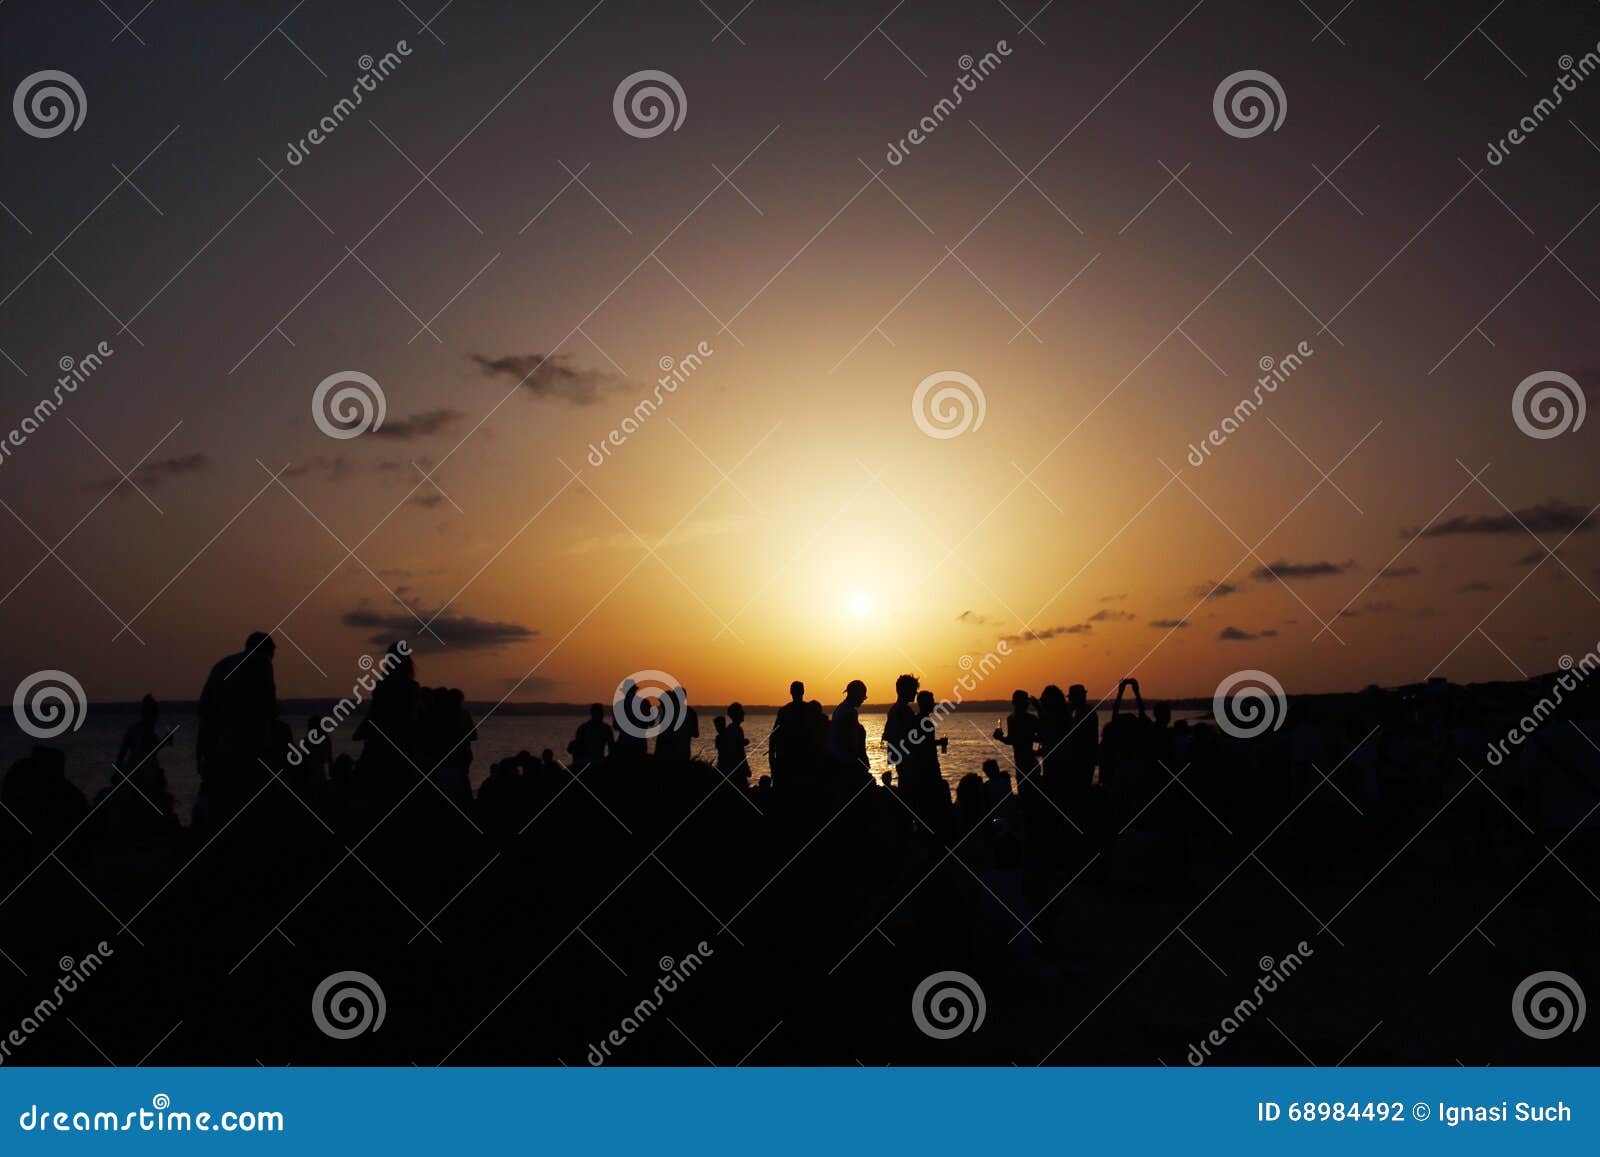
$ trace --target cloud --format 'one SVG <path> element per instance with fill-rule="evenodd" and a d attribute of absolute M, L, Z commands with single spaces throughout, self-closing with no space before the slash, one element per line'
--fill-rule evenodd
<path fill-rule="evenodd" d="M 341 481 L 354 472 L 354 464 L 348 459 L 342 456 L 330 458 L 318 455 L 311 459 L 290 465 L 281 476 L 285 478 L 296 478 L 316 474 L 326 481 Z"/>
<path fill-rule="evenodd" d="M 1226 626 L 1219 634 L 1218 639 L 1225 641 L 1247 641 L 1256 639 L 1257 635 L 1245 631 L 1235 626 Z"/>
<path fill-rule="evenodd" d="M 153 489 L 172 479 L 211 470 L 212 463 L 206 453 L 196 452 L 145 463 L 130 474 L 133 483 L 143 489 Z M 90 484 L 93 489 L 115 488 L 123 495 L 130 495 L 133 491 L 123 485 L 124 479 L 120 477 L 104 477 Z"/>
<path fill-rule="evenodd" d="M 1207 601 L 1223 598 L 1236 593 L 1241 589 L 1238 585 L 1226 582 L 1215 582 L 1208 580 L 1192 589 L 1192 594 Z"/>
<path fill-rule="evenodd" d="M 1100 597 L 1099 601 L 1105 603 L 1123 600 L 1128 596 L 1125 592 L 1120 594 L 1106 595 Z"/>
<path fill-rule="evenodd" d="M 1356 567 L 1354 560 L 1348 560 L 1342 563 L 1323 561 L 1299 563 L 1281 560 L 1256 568 L 1252 573 L 1252 577 L 1258 581 L 1269 581 L 1275 578 L 1286 580 L 1290 579 L 1311 578 L 1342 574 Z"/>
<path fill-rule="evenodd" d="M 1054 626 L 1038 631 L 1028 631 L 1018 634 L 1003 635 L 1000 640 L 1012 645 L 1051 639 L 1059 636 L 1091 633 L 1092 628 L 1088 622 L 1082 624 Z"/>
<path fill-rule="evenodd" d="M 1164 629 L 1186 629 L 1189 625 L 1188 619 L 1152 619 L 1148 625 L 1153 628 Z"/>
<path fill-rule="evenodd" d="M 1278 636 L 1278 630 L 1269 628 L 1261 630 L 1259 633 L 1261 638 L 1274 638 Z"/>
<path fill-rule="evenodd" d="M 995 621 L 987 616 L 972 610 L 966 610 L 956 617 L 956 621 L 979 626 L 991 624 Z"/>
<path fill-rule="evenodd" d="M 577 366 L 568 354 L 530 353 L 492 357 L 473 353 L 471 357 L 487 378 L 500 378 L 514 382 L 536 397 L 562 399 L 574 405 L 585 406 L 597 402 L 601 392 L 619 383 L 617 376 L 605 371 Z"/>
<path fill-rule="evenodd" d="M 1391 613 L 1397 610 L 1397 606 L 1393 602 L 1385 601 L 1371 601 L 1366 603 L 1364 609 L 1369 613 L 1378 614 Z"/>
<path fill-rule="evenodd" d="M 1586 508 L 1556 499 L 1551 500 L 1510 513 L 1497 515 L 1458 516 L 1420 532 L 1422 537 L 1440 537 L 1471 534 L 1489 535 L 1519 533 L 1561 533 L 1592 529 L 1595 520 Z M 1402 537 L 1413 537 L 1418 532 L 1402 530 Z"/>
<path fill-rule="evenodd" d="M 426 509 L 431 509 L 440 505 L 445 501 L 444 496 L 436 491 L 417 493 L 409 499 L 410 503 Z"/>
<path fill-rule="evenodd" d="M 1137 617 L 1135 614 L 1123 611 L 1115 611 L 1107 609 L 1099 611 L 1089 617 L 1088 622 L 1127 621 L 1136 621 Z"/>
<path fill-rule="evenodd" d="M 408 639 L 416 651 L 451 651 L 492 650 L 529 641 L 539 634 L 537 630 L 512 622 L 481 619 L 470 615 L 449 611 L 433 614 L 412 600 L 407 604 L 417 617 L 397 609 L 376 610 L 364 605 L 343 614 L 341 621 L 346 626 L 375 631 L 367 641 L 385 646 L 400 638 Z M 422 625 L 431 621 L 430 633 L 423 632 Z"/>
<path fill-rule="evenodd" d="M 1533 550 L 1519 557 L 1510 565 L 1517 566 L 1532 566 L 1542 563 L 1547 560 L 1554 561 L 1559 561 L 1558 552 L 1548 552 L 1542 548 Z"/>
<path fill-rule="evenodd" d="M 1416 576 L 1422 573 L 1420 567 L 1412 566 L 1400 566 L 1390 565 L 1379 571 L 1377 578 L 1381 580 L 1388 580 Z"/>
<path fill-rule="evenodd" d="M 418 412 L 404 418 L 385 421 L 383 425 L 368 431 L 370 437 L 408 441 L 441 433 L 460 422 L 465 415 L 461 410 L 440 408 Z"/>

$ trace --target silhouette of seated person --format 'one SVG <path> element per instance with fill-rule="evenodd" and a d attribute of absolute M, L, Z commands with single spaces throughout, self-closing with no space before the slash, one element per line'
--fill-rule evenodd
<path fill-rule="evenodd" d="M 57 748 L 36 745 L 31 755 L 13 764 L 0 787 L 0 800 L 15 826 L 14 843 L 29 848 L 32 856 L 48 855 L 87 814 L 88 804 L 82 792 L 65 777 L 65 753 Z"/>

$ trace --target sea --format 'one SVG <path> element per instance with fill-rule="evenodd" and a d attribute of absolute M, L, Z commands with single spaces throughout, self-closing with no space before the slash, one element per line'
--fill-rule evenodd
<path fill-rule="evenodd" d="M 0 723 L 0 774 L 42 742 L 66 752 L 66 775 L 90 799 L 112 783 L 112 765 L 125 730 L 138 719 L 138 704 L 89 704 L 78 728 L 44 741 L 25 734 L 8 714 Z M 525 750 L 537 757 L 544 748 L 551 748 L 559 761 L 567 761 L 566 746 L 587 715 L 495 711 L 492 704 L 468 705 L 478 723 L 469 778 L 475 791 L 494 763 Z M 984 759 L 1000 759 L 1002 768 L 1012 771 L 1011 751 L 993 739 L 993 731 L 1004 724 L 1005 710 L 960 709 L 945 716 L 939 734 L 949 740 L 948 750 L 940 755 L 942 775 L 953 788 L 966 773 L 980 773 Z M 196 713 L 194 703 L 162 703 L 159 727 L 174 732 L 173 744 L 158 757 L 181 819 L 188 822 L 199 786 L 195 757 Z M 752 780 L 767 772 L 766 746 L 776 714 L 751 712 L 744 722 Z M 861 713 L 874 778 L 889 768 L 882 737 L 886 713 L 867 709 Z M 696 756 L 714 763 L 714 709 L 697 707 L 701 735 L 694 745 Z M 350 740 L 360 714 L 347 721 L 331 740 L 335 754 L 359 756 L 361 744 Z M 330 705 L 304 704 L 302 714 L 284 713 L 297 740 L 305 735 L 309 713 Z M 1174 711 L 1174 719 L 1205 717 L 1205 712 Z M 1100 712 L 1102 728 L 1110 716 L 1109 709 Z"/>

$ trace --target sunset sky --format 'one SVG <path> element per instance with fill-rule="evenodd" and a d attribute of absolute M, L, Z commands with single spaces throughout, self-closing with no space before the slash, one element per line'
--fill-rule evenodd
<path fill-rule="evenodd" d="M 1545 671 L 1600 644 L 1600 414 L 1554 438 L 1530 438 L 1513 419 L 1513 391 L 1534 373 L 1570 374 L 1594 405 L 1600 368 L 1600 76 L 1584 80 L 1497 165 L 1485 156 L 1600 38 L 1594 4 L 1505 5 L 1473 29 L 1489 5 L 1241 2 L 826 2 L 695 0 L 448 4 L 379 2 L 331 6 L 154 4 L 126 32 L 103 6 L 14 0 L 0 13 L 6 91 L 43 69 L 70 72 L 87 99 L 82 127 L 48 139 L 0 129 L 0 440 L 51 394 L 58 363 L 108 343 L 113 355 L 0 463 L 0 687 L 47 667 L 72 672 L 92 700 L 195 697 L 209 666 L 255 630 L 274 630 L 281 696 L 340 696 L 387 639 L 419 639 L 419 678 L 485 700 L 604 700 L 629 671 L 667 670 L 700 702 L 779 702 L 796 676 L 829 703 L 856 676 L 882 701 L 903 669 L 944 695 L 968 657 L 1011 646 L 987 698 L 1079 681 L 1099 696 L 1132 673 L 1150 696 L 1207 696 L 1230 671 L 1259 667 L 1295 694 L 1442 676 L 1464 683 Z M 385 395 L 384 424 L 353 439 L 329 438 L 312 419 L 312 391 L 341 370 L 371 375 Z M 682 126 L 647 138 L 623 132 L 612 109 L 619 83 L 646 68 L 671 74 L 686 98 Z M 1239 70 L 1270 73 L 1287 98 L 1279 128 L 1243 138 L 1218 125 L 1212 95 Z M 982 426 L 937 439 L 912 420 L 917 384 L 943 371 L 970 375 L 985 400 Z M 701 346 L 713 352 L 597 468 L 589 452 L 655 391 L 661 365 Z M 1275 361 L 1303 346 L 1311 355 L 1198 467 L 1189 458 Z M 410 53 L 297 165 L 286 154 L 400 40 Z M 885 156 L 1001 40 L 1009 54 L 897 165 Z"/>

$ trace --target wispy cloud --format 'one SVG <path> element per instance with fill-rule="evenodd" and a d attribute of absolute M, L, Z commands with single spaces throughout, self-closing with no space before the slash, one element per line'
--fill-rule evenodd
<path fill-rule="evenodd" d="M 1422 537 L 1440 537 L 1460 535 L 1492 535 L 1530 532 L 1539 533 L 1564 533 L 1592 529 L 1595 521 L 1588 508 L 1557 499 L 1553 499 L 1511 513 L 1455 517 L 1423 531 Z M 1416 531 L 1402 531 L 1403 537 L 1413 537 Z"/>
<path fill-rule="evenodd" d="M 1402 565 L 1390 565 L 1379 571 L 1377 578 L 1381 580 L 1389 580 L 1416 576 L 1422 573 L 1421 568 L 1416 566 Z"/>
<path fill-rule="evenodd" d="M 444 432 L 459 423 L 465 416 L 462 411 L 446 408 L 440 408 L 418 412 L 401 419 L 386 420 L 383 425 L 368 431 L 371 437 L 408 441 Z"/>
<path fill-rule="evenodd" d="M 170 480 L 211 470 L 212 463 L 206 453 L 197 452 L 148 462 L 130 474 L 133 482 L 143 489 L 155 489 Z M 120 477 L 104 477 L 91 484 L 95 490 L 115 486 L 123 496 L 133 493 Z"/>
<path fill-rule="evenodd" d="M 1256 639 L 1257 635 L 1234 626 L 1227 626 L 1219 633 L 1218 638 L 1224 641 L 1248 641 Z"/>
<path fill-rule="evenodd" d="M 1029 631 L 1001 636 L 1001 640 L 1009 644 L 1021 644 L 1044 641 L 1060 636 L 1088 634 L 1093 630 L 1090 624 L 1086 622 L 1081 624 L 1055 626 L 1036 631 Z"/>
<path fill-rule="evenodd" d="M 1103 609 L 1089 616 L 1088 622 L 1131 621 L 1136 621 L 1137 615 L 1126 611 Z"/>
<path fill-rule="evenodd" d="M 1153 628 L 1164 629 L 1187 629 L 1190 622 L 1186 619 L 1152 619 L 1148 625 Z"/>
<path fill-rule="evenodd" d="M 1238 585 L 1226 582 L 1219 583 L 1208 580 L 1194 587 L 1191 593 L 1196 597 L 1209 601 L 1223 598 L 1236 593 L 1241 589 Z"/>
<path fill-rule="evenodd" d="M 606 371 L 576 365 L 569 354 L 531 353 L 493 357 L 475 353 L 470 356 L 486 377 L 512 381 L 535 397 L 560 399 L 575 405 L 589 405 L 599 400 L 601 392 L 620 382 L 618 376 Z"/>
<path fill-rule="evenodd" d="M 512 622 L 483 619 L 450 610 L 436 616 L 419 604 L 411 602 L 410 607 L 423 622 L 431 621 L 430 633 L 423 632 L 417 618 L 400 610 L 376 609 L 364 605 L 345 613 L 341 620 L 346 626 L 375 631 L 367 641 L 386 646 L 400 638 L 408 639 L 416 651 L 441 650 L 436 634 L 448 650 L 497 650 L 503 647 L 529 641 L 539 634 L 537 630 Z"/>
<path fill-rule="evenodd" d="M 1275 562 L 1256 568 L 1252 573 L 1252 577 L 1258 581 L 1269 581 L 1277 578 L 1286 580 L 1340 575 L 1356 567 L 1354 560 L 1337 563 L 1326 561 L 1307 562 L 1301 563 L 1281 559 Z"/>

